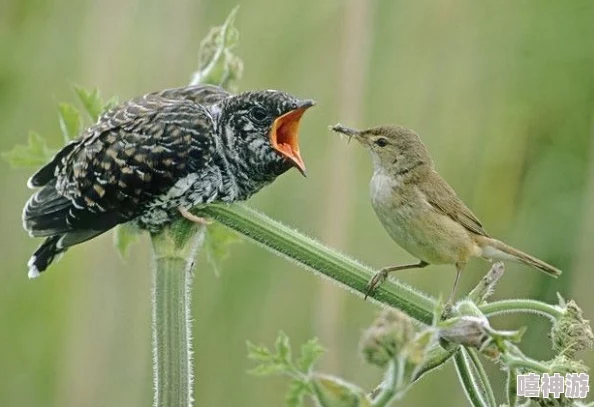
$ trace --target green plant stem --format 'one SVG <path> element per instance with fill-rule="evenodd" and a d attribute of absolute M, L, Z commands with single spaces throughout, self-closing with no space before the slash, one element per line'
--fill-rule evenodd
<path fill-rule="evenodd" d="M 401 378 L 404 367 L 399 365 L 399 361 L 392 359 L 389 363 L 385 378 L 382 384 L 382 388 L 380 393 L 372 402 L 372 407 L 384 407 L 389 405 L 396 395 L 399 385 L 402 380 Z"/>
<path fill-rule="evenodd" d="M 509 313 L 531 313 L 541 315 L 553 320 L 555 320 L 563 316 L 563 312 L 559 307 L 535 300 L 527 299 L 508 299 L 494 302 L 479 306 L 479 308 L 487 317 L 497 315 Z"/>
<path fill-rule="evenodd" d="M 266 248 L 282 255 L 313 271 L 318 272 L 361 293 L 365 293 L 367 283 L 374 272 L 371 268 L 360 263 L 353 259 L 325 246 L 319 242 L 264 215 L 243 205 L 237 204 L 213 204 L 200 209 L 200 214 L 214 219 L 259 243 Z M 435 300 L 403 284 L 393 281 L 387 281 L 369 296 L 381 302 L 395 307 L 421 322 L 428 325 L 432 323 Z"/>
<path fill-rule="evenodd" d="M 436 368 L 442 365 L 453 356 L 458 350 L 458 346 L 453 346 L 448 349 L 447 350 L 438 345 L 436 345 L 429 350 L 427 354 L 426 359 L 421 367 L 417 370 L 412 378 L 414 382 L 420 379 L 423 375 Z"/>
<path fill-rule="evenodd" d="M 502 354 L 501 357 L 502 362 L 509 368 L 512 369 L 532 371 L 538 373 L 551 373 L 551 369 L 546 365 L 540 362 L 530 358 L 526 357 L 519 357 L 508 355 Z"/>
<path fill-rule="evenodd" d="M 517 376 L 517 370 L 513 368 L 508 368 L 506 377 L 507 397 L 509 407 L 515 407 L 518 405 Z"/>
<path fill-rule="evenodd" d="M 205 230 L 199 231 L 182 246 L 169 228 L 159 234 L 152 237 L 155 265 L 153 275 L 153 287 L 152 298 L 153 312 L 152 335 L 153 339 L 154 407 L 187 407 L 192 405 L 193 381 L 191 324 L 190 314 L 192 270 L 196 253 L 204 240 Z"/>
<path fill-rule="evenodd" d="M 480 359 L 477 350 L 470 348 L 465 349 L 479 380 L 484 394 L 486 395 L 488 403 L 493 406 L 497 406 L 497 404 L 493 390 L 486 372 Z"/>
<path fill-rule="evenodd" d="M 457 373 L 460 381 L 467 397 L 467 398 L 474 407 L 491 407 L 485 400 L 485 399 L 481 393 L 481 390 L 474 375 L 472 368 L 469 363 L 469 359 L 466 351 L 462 346 L 454 356 L 454 359 Z"/>
<path fill-rule="evenodd" d="M 194 259 L 205 238 L 206 229 L 181 218 L 160 232 L 151 236 L 154 251 L 155 267 L 153 278 L 153 317 L 154 407 L 191 407 L 193 403 L 193 379 L 190 292 Z M 233 42 L 229 37 L 234 29 L 233 24 L 238 8 L 231 11 L 223 25 L 218 29 L 213 29 L 206 39 L 202 41 L 199 52 L 201 69 L 194 73 L 190 85 L 209 84 L 224 86 L 223 82 L 229 82 L 231 77 L 238 78 L 241 73 L 241 61 L 234 57 L 229 50 L 238 39 L 236 34 Z M 210 61 L 206 55 L 210 53 Z"/>

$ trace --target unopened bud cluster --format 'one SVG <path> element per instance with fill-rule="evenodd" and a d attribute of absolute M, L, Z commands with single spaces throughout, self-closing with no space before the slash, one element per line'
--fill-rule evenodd
<path fill-rule="evenodd" d="M 594 336 L 589 321 L 584 319 L 582 310 L 579 307 L 572 299 L 565 306 L 564 315 L 556 321 L 552 328 L 551 333 L 552 346 L 554 351 L 573 359 L 576 352 L 587 349 L 591 349 L 594 344 Z"/>
<path fill-rule="evenodd" d="M 384 367 L 389 361 L 397 356 L 407 344 L 411 342 L 416 334 L 416 330 L 410 318 L 402 312 L 392 309 L 384 309 L 371 326 L 363 335 L 361 343 L 361 351 L 366 361 L 377 366 Z"/>

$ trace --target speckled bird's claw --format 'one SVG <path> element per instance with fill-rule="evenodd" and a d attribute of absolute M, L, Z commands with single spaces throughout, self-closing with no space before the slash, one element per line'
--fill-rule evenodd
<path fill-rule="evenodd" d="M 367 285 L 366 291 L 364 299 L 366 300 L 368 296 L 374 292 L 378 287 L 382 285 L 385 280 L 387 279 L 388 274 L 385 270 L 381 270 L 375 274 L 370 280 Z"/>

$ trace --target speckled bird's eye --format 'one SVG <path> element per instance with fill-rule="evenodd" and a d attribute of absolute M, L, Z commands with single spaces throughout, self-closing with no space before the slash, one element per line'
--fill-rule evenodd
<path fill-rule="evenodd" d="M 265 120 L 268 116 L 265 110 L 261 108 L 255 108 L 251 110 L 251 115 L 252 119 L 258 122 L 261 122 Z"/>

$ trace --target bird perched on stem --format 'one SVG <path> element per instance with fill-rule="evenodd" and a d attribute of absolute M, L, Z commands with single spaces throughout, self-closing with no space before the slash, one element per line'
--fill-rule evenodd
<path fill-rule="evenodd" d="M 299 151 L 298 134 L 300 120 L 305 111 L 315 103 L 310 100 L 300 100 L 281 91 L 252 91 L 233 95 L 217 86 L 197 85 L 152 93 L 123 103 L 103 114 L 96 123 L 60 150 L 52 160 L 33 175 L 28 182 L 29 188 L 41 187 L 27 202 L 23 211 L 23 225 L 32 237 L 47 237 L 28 262 L 29 277 L 34 278 L 44 271 L 55 258 L 72 246 L 96 237 L 119 224 L 133 220 L 142 228 L 155 232 L 181 215 L 199 223 L 205 220 L 188 213 L 192 207 L 213 202 L 231 202 L 246 199 L 292 167 L 297 167 L 305 176 L 305 167 Z"/>
<path fill-rule="evenodd" d="M 369 150 L 373 159 L 374 172 L 370 184 L 370 192 L 372 205 L 380 221 L 389 234 L 401 247 L 420 260 L 418 263 L 387 267 L 380 270 L 369 282 L 367 294 L 377 288 L 392 271 L 425 267 L 430 264 L 455 264 L 457 272 L 453 287 L 447 304 L 453 301 L 462 270 L 471 257 L 482 257 L 487 259 L 510 260 L 526 264 L 555 277 L 561 274 L 561 270 L 489 236 L 476 216 L 469 210 L 451 187 L 436 171 L 428 150 L 414 131 L 400 126 L 382 126 L 359 131 L 339 124 L 332 127 L 334 131 L 355 139 Z"/>

